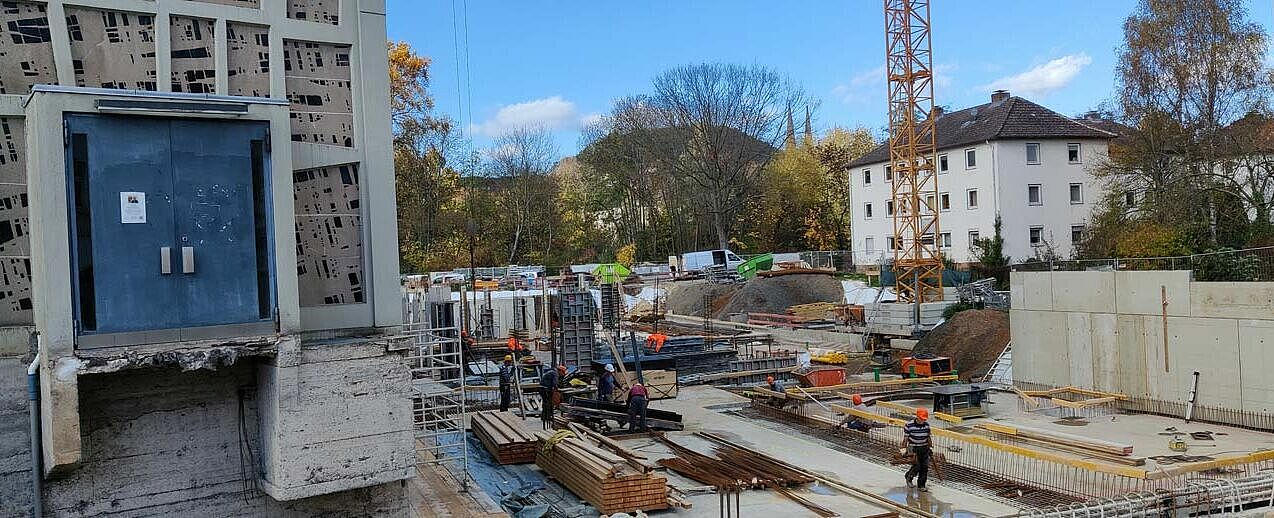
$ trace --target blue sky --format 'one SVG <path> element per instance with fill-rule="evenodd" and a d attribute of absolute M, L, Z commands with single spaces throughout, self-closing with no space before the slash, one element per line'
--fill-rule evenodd
<path fill-rule="evenodd" d="M 814 128 L 820 132 L 835 126 L 865 126 L 880 135 L 886 123 L 883 66 L 883 5 L 877 0 L 725 1 L 542 1 L 387 0 L 389 39 L 404 40 L 433 60 L 432 90 L 439 112 L 461 120 L 478 146 L 486 146 L 499 131 L 514 125 L 539 124 L 552 129 L 562 156 L 578 152 L 579 128 L 583 121 L 608 111 L 614 98 L 649 91 L 650 80 L 661 71 L 680 64 L 718 61 L 763 65 L 784 74 L 821 102 L 815 114 Z M 1065 114 L 1081 114 L 1111 97 L 1114 81 L 1115 52 L 1122 41 L 1122 22 L 1135 6 L 1134 0 L 935 0 L 932 22 L 938 103 L 956 109 L 985 102 L 993 88 L 1004 88 Z M 1274 7 L 1269 0 L 1247 0 L 1249 18 L 1269 30 L 1274 24 Z"/>

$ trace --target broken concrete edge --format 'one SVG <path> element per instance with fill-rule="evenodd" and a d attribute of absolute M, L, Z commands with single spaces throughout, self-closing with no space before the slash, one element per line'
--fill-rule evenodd
<path fill-rule="evenodd" d="M 356 489 L 366 488 L 409 479 L 415 476 L 415 468 L 402 468 L 397 470 L 387 471 L 361 477 L 355 483 L 348 479 L 328 481 L 295 488 L 282 488 L 275 485 L 263 477 L 258 477 L 257 482 L 259 488 L 274 500 L 283 502 L 303 499 Z"/>

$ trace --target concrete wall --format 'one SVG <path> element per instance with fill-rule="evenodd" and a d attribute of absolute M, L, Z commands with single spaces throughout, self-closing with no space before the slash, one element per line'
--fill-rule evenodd
<path fill-rule="evenodd" d="M 407 516 L 408 510 L 402 483 L 374 484 L 364 488 L 281 502 L 256 489 L 258 474 L 268 469 L 260 417 L 263 403 L 256 364 L 244 362 L 223 370 L 186 372 L 175 369 L 149 369 L 80 377 L 80 405 L 83 421 L 84 455 L 79 468 L 46 482 L 45 505 L 49 516 L 154 516 L 213 517 L 236 516 Z M 373 380 L 360 374 L 373 359 L 360 362 L 329 363 L 330 369 L 312 369 L 292 403 L 305 403 L 303 408 L 293 407 L 294 411 L 327 413 L 327 421 L 305 420 L 307 426 L 289 430 L 300 437 L 353 435 L 356 427 L 379 424 L 360 419 L 373 410 L 360 410 L 373 396 L 350 397 L 348 381 L 354 380 L 372 394 L 384 395 L 384 390 L 371 387 Z M 308 441 L 309 456 L 335 456 L 335 445 Z M 310 477 L 323 476 L 322 470 L 306 469 L 298 463 L 294 466 Z M 347 397 L 346 405 L 320 401 L 324 393 L 329 398 Z M 379 458 L 368 450 L 345 453 L 356 457 Z M 337 468 L 327 475 L 351 476 L 348 462 L 345 469 Z M 400 446 L 390 439 L 383 443 Z"/>
<path fill-rule="evenodd" d="M 1183 404 L 1188 400 L 1193 372 L 1200 372 L 1197 405 L 1256 415 L 1267 415 L 1274 411 L 1274 337 L 1274 283 L 1191 282 L 1189 271 L 1149 271 L 1137 272 L 1014 272 L 1011 279 L 1012 301 L 1011 321 L 1014 381 L 1053 386 L 1075 385 L 1173 404 Z"/>

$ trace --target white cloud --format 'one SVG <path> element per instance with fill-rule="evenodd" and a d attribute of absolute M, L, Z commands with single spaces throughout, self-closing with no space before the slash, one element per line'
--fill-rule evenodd
<path fill-rule="evenodd" d="M 1014 94 L 1019 94 L 1031 97 L 1043 97 L 1068 85 L 1092 60 L 1086 53 L 1080 53 L 1060 57 L 1037 66 L 1019 74 L 1003 77 L 981 87 L 985 91 L 1001 89 L 1008 90 Z"/>
<path fill-rule="evenodd" d="M 598 123 L 604 119 L 604 115 L 600 113 L 594 112 L 592 113 L 586 114 L 580 117 L 580 125 L 583 127 Z"/>
<path fill-rule="evenodd" d="M 565 100 L 559 95 L 520 103 L 506 105 L 499 108 L 493 116 L 484 121 L 471 126 L 472 132 L 492 137 L 497 136 L 512 129 L 522 127 L 541 127 L 549 130 L 578 129 L 583 122 L 573 102 Z"/>

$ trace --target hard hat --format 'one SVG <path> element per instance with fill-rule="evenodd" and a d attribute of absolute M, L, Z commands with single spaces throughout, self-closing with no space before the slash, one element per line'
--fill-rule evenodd
<path fill-rule="evenodd" d="M 513 360 L 513 356 L 511 355 L 505 355 L 504 357 L 504 361 L 511 361 Z"/>
<path fill-rule="evenodd" d="M 929 417 L 929 413 L 927 409 L 921 408 L 916 409 L 916 417 L 921 421 L 925 421 Z"/>
<path fill-rule="evenodd" d="M 862 396 L 859 394 L 853 394 L 851 398 L 853 404 L 857 405 L 862 404 L 863 400 L 862 401 Z"/>
<path fill-rule="evenodd" d="M 608 372 L 615 372 L 615 369 L 613 365 L 608 363 L 604 366 L 604 370 Z"/>
<path fill-rule="evenodd" d="M 768 383 L 773 383 L 775 380 L 776 379 L 772 376 L 767 376 L 766 381 Z"/>

